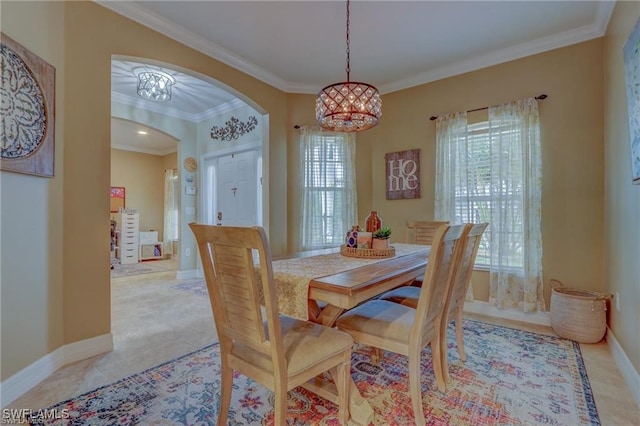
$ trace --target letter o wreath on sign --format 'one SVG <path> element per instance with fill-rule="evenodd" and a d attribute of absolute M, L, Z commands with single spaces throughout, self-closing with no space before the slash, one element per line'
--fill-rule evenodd
<path fill-rule="evenodd" d="M 390 200 L 403 199 L 411 199 L 420 198 L 420 166 L 419 149 L 403 151 L 385 154 L 386 182 L 386 199 Z"/>

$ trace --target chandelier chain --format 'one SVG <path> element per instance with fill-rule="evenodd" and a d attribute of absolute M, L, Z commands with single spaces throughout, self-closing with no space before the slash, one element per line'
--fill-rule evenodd
<path fill-rule="evenodd" d="M 346 68 L 347 80 L 324 87 L 318 94 L 316 101 L 316 118 L 323 129 L 340 132 L 358 132 L 368 129 L 377 125 L 382 113 L 382 102 L 377 88 L 367 83 L 350 81 L 350 0 L 346 0 Z"/>
<path fill-rule="evenodd" d="M 350 2 L 351 1 L 347 0 L 346 26 L 346 44 L 347 64 L 346 68 L 347 78 L 347 82 L 351 81 L 350 80 Z"/>

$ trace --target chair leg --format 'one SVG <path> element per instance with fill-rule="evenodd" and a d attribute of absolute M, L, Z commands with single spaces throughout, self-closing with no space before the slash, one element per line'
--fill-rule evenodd
<path fill-rule="evenodd" d="M 455 322 L 456 335 L 458 351 L 460 356 L 460 359 L 464 362 L 466 362 L 467 356 L 464 348 L 463 337 L 463 310 L 460 306 L 457 311 Z"/>
<path fill-rule="evenodd" d="M 440 366 L 442 375 L 442 379 L 446 385 L 450 380 L 448 364 L 448 341 L 447 334 L 448 324 L 445 320 L 442 324 L 439 337 L 440 339 L 439 349 L 440 357 Z M 431 348 L 435 351 L 435 347 Z M 434 362 L 434 370 L 436 364 Z M 436 372 L 436 379 L 438 376 Z"/>
<path fill-rule="evenodd" d="M 218 417 L 218 424 L 222 425 L 226 425 L 230 406 L 233 380 L 233 370 L 228 367 L 228 363 L 223 355 L 221 362 L 221 379 L 220 402 Z"/>
<path fill-rule="evenodd" d="M 421 352 L 419 349 L 418 352 L 409 354 L 409 383 L 410 393 L 415 419 L 415 424 L 418 426 L 424 426 L 426 422 L 422 405 L 421 381 L 420 366 L 420 358 Z"/>
<path fill-rule="evenodd" d="M 371 360 L 373 364 L 378 364 L 379 362 L 383 357 L 383 353 L 382 349 L 376 347 L 372 347 Z"/>
<path fill-rule="evenodd" d="M 431 343 L 432 347 L 432 358 L 434 373 L 436 380 L 436 384 L 439 391 L 444 392 L 446 391 L 446 384 L 443 371 L 442 343 L 443 338 L 439 335 L 436 335 Z"/>
<path fill-rule="evenodd" d="M 287 400 L 287 391 L 286 387 L 281 383 L 276 383 L 274 391 L 275 396 L 274 401 L 274 425 L 279 426 L 286 424 Z"/>
<path fill-rule="evenodd" d="M 349 418 L 349 408 L 350 382 L 351 384 L 350 375 L 350 370 L 351 366 L 350 353 L 349 357 L 342 363 L 337 366 L 337 369 L 334 369 L 335 373 L 333 375 L 338 394 L 338 419 L 341 425 L 347 425 Z"/>

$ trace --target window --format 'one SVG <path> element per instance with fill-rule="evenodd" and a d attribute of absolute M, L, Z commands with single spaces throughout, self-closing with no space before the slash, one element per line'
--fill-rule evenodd
<path fill-rule="evenodd" d="M 164 206 L 164 241 L 168 243 L 175 240 L 178 240 L 179 230 L 179 207 L 176 194 L 179 194 L 179 183 L 177 170 L 173 169 L 165 170 L 165 183 Z M 172 254 L 171 246 L 169 244 L 166 252 Z"/>
<path fill-rule="evenodd" d="M 512 308 L 527 312 L 544 309 L 542 278 L 541 194 L 542 186 L 541 146 L 537 103 L 534 97 L 488 108 L 489 122 L 468 125 L 466 113 L 445 114 L 436 120 L 437 134 L 435 220 L 448 220 L 453 223 L 472 222 L 488 222 L 489 226 L 484 234 L 476 260 L 476 267 L 488 268 L 490 273 L 489 302 L 501 308 Z"/>
<path fill-rule="evenodd" d="M 343 242 L 347 231 L 356 221 L 355 158 L 355 135 L 347 133 L 332 133 L 303 128 L 301 141 L 302 197 L 301 243 L 302 249 L 314 249 L 338 246 Z"/>
<path fill-rule="evenodd" d="M 504 233 L 502 239 L 507 241 L 503 264 L 508 267 L 523 267 L 524 263 L 523 243 L 524 239 L 523 218 L 523 158 L 519 149 L 509 151 L 501 150 L 499 146 L 502 138 L 509 129 L 501 129 L 500 123 L 493 123 L 491 130 L 488 121 L 467 126 L 466 136 L 467 144 L 457 154 L 466 158 L 458 158 L 458 162 L 467 166 L 455 168 L 454 223 L 476 223 L 491 222 L 492 210 L 500 210 L 506 217 L 506 221 L 511 225 L 506 229 L 489 226 L 483 235 L 476 260 L 476 267 L 489 268 L 490 264 L 492 233 Z M 509 164 L 509 178 L 492 179 L 492 165 Z M 517 132 L 513 137 L 518 138 Z"/>

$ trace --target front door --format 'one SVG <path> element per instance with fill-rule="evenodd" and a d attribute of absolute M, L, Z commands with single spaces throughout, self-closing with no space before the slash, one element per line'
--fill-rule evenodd
<path fill-rule="evenodd" d="M 234 226 L 248 226 L 261 224 L 261 196 L 259 151 L 253 150 L 206 159 L 205 164 L 205 181 L 203 206 L 204 222 L 211 224 Z"/>

